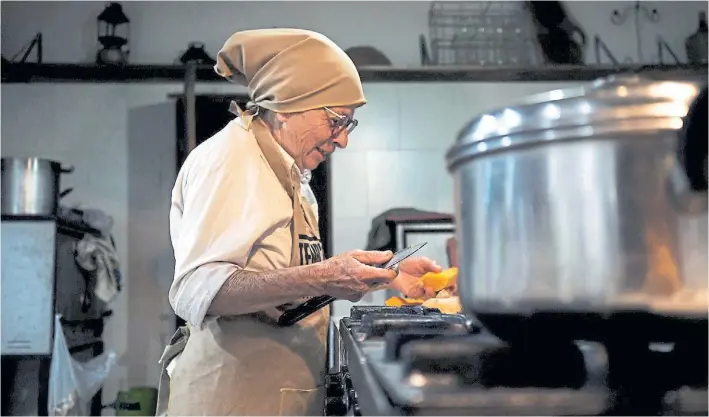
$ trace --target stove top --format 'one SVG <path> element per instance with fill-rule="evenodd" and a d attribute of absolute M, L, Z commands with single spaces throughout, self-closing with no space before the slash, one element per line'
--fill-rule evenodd
<path fill-rule="evenodd" d="M 338 350 L 336 365 L 330 367 L 327 414 L 398 415 L 707 415 L 707 331 L 670 344 L 639 340 L 631 335 L 601 342 L 572 341 L 555 338 L 553 332 L 545 332 L 513 344 L 505 343 L 488 332 L 476 321 L 462 315 L 441 314 L 438 310 L 410 306 L 406 307 L 352 307 L 350 317 L 340 320 L 338 341 L 330 343 Z"/>

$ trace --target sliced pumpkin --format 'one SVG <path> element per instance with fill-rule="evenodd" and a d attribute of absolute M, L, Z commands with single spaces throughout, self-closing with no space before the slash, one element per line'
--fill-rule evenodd
<path fill-rule="evenodd" d="M 459 314 L 462 310 L 462 306 L 458 297 L 450 297 L 448 298 L 434 298 L 427 300 L 423 303 L 423 307 L 434 308 L 439 309 L 442 313 L 447 314 Z"/>
<path fill-rule="evenodd" d="M 422 276 L 420 279 L 425 288 L 429 288 L 436 292 L 453 286 L 457 284 L 458 270 L 457 266 L 437 273 L 430 272 Z"/>
<path fill-rule="evenodd" d="M 425 301 L 422 299 L 410 298 L 406 298 L 397 296 L 393 296 L 385 301 L 386 306 L 397 307 L 405 306 L 410 305 L 420 305 Z"/>

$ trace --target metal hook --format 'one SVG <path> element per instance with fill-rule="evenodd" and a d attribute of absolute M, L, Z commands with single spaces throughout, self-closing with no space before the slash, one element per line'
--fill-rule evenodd
<path fill-rule="evenodd" d="M 611 13 L 610 20 L 615 25 L 621 25 L 627 21 L 631 11 L 634 17 L 634 21 L 636 36 L 637 59 L 639 63 L 643 63 L 640 16 L 642 14 L 651 23 L 657 23 L 660 19 L 660 15 L 656 8 L 649 9 L 641 4 L 640 1 L 636 1 L 633 6 L 627 6 L 621 10 L 616 9 Z"/>

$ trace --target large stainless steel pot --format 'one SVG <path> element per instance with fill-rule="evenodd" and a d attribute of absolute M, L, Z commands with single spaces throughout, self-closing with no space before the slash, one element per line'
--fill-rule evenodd
<path fill-rule="evenodd" d="M 674 315 L 707 315 L 707 274 L 706 105 L 698 113 L 692 141 L 686 142 L 678 156 L 678 132 L 682 131 L 683 119 L 701 87 L 693 82 L 648 81 L 635 76 L 604 79 L 580 88 L 548 92 L 520 105 L 480 116 L 465 127 L 447 155 L 448 168 L 454 177 L 458 245 L 460 264 L 459 290 L 464 309 L 480 318 L 504 315 L 523 317 L 546 312 L 606 312 L 638 310 Z"/>
<path fill-rule="evenodd" d="M 60 198 L 69 193 L 71 189 L 60 192 L 60 177 L 62 173 L 69 173 L 73 171 L 73 167 L 62 167 L 61 163 L 51 160 L 31 157 L 33 158 L 2 158 L 2 171 L 1 210 L 3 215 L 53 215 L 57 213 Z"/>

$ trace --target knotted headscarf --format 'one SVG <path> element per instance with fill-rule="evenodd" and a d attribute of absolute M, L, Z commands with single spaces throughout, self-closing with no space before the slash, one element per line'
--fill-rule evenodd
<path fill-rule="evenodd" d="M 279 113 L 293 113 L 325 107 L 358 106 L 366 103 L 359 75 L 354 64 L 344 51 L 324 35 L 311 31 L 296 29 L 259 29 L 237 32 L 228 39 L 218 54 L 215 72 L 233 82 L 246 86 L 252 102 L 245 113 L 232 102 L 232 110 L 244 118 L 250 118 L 257 114 L 259 107 Z"/>

